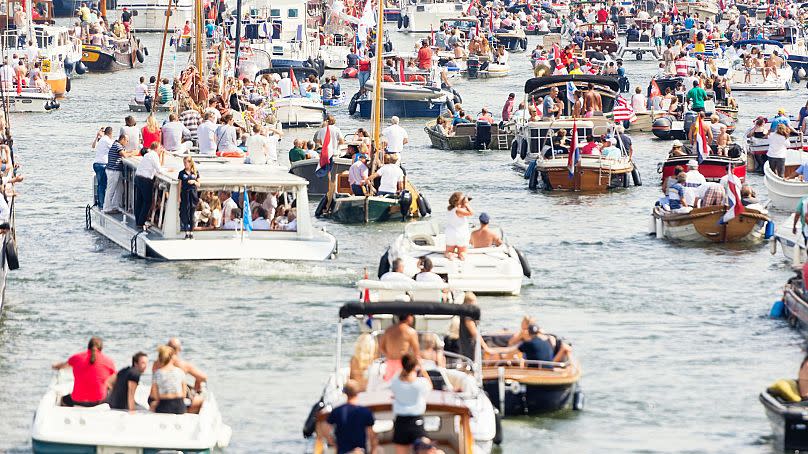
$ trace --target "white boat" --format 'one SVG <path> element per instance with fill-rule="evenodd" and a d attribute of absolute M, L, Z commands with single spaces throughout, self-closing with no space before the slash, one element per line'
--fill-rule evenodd
<path fill-rule="evenodd" d="M 439 88 L 420 84 L 404 82 L 405 83 L 393 82 L 381 82 L 384 98 L 387 100 L 435 100 L 439 102 L 445 101 L 446 93 Z M 369 92 L 373 92 L 373 88 L 375 85 L 375 81 L 371 79 L 365 83 L 365 87 Z"/>
<path fill-rule="evenodd" d="M 201 181 L 200 192 L 213 191 L 241 192 L 242 199 L 244 190 L 260 194 L 277 193 L 286 200 L 287 207 L 294 201 L 302 209 L 297 212 L 297 230 L 225 230 L 213 227 L 196 227 L 193 240 L 185 240 L 179 221 L 179 191 L 177 175 L 182 166 L 181 158 L 167 155 L 162 170 L 155 178 L 154 199 L 158 201 L 149 219 L 152 224 L 146 233 L 136 228 L 134 217 L 134 172 L 141 157 L 124 158 L 123 184 L 126 190 L 122 213 L 112 214 L 104 212 L 96 206 L 87 206 L 87 228 L 94 230 L 139 257 L 172 260 L 254 259 L 315 261 L 328 259 L 336 253 L 336 240 L 333 235 L 313 226 L 308 207 L 307 181 L 275 166 L 241 164 L 241 159 L 213 158 L 196 158 Z"/>
<path fill-rule="evenodd" d="M 793 268 L 799 269 L 808 257 L 808 253 L 806 247 L 806 241 L 802 234 L 800 222 L 797 222 L 797 232 L 793 233 L 794 220 L 795 214 L 791 213 L 788 218 L 778 223 L 775 230 L 774 234 L 770 240 L 772 255 L 776 255 L 778 248 L 785 258 L 790 261 Z"/>
<path fill-rule="evenodd" d="M 321 125 L 326 116 L 326 109 L 322 102 L 319 98 L 297 97 L 290 97 L 288 98 L 279 98 L 273 101 L 276 110 L 275 115 L 279 122 L 285 127 L 294 127 L 317 126 Z"/>
<path fill-rule="evenodd" d="M 468 3 L 464 1 L 450 0 L 412 0 L 407 2 L 402 2 L 399 22 L 398 24 L 401 31 L 407 33 L 426 33 L 439 30 L 441 20 L 455 17 L 462 16 L 468 8 Z"/>
<path fill-rule="evenodd" d="M 504 77 L 508 75 L 510 71 L 510 67 L 507 63 L 503 64 L 492 62 L 483 70 L 480 70 L 478 74 L 482 78 L 489 78 Z"/>
<path fill-rule="evenodd" d="M 116 4 L 117 11 L 119 17 L 123 8 L 127 8 L 132 14 L 131 27 L 134 32 L 163 32 L 165 25 L 166 13 L 169 2 L 171 2 L 171 15 L 169 21 L 169 31 L 183 27 L 186 21 L 194 22 L 194 0 L 118 0 Z"/>
<path fill-rule="evenodd" d="M 475 360 L 448 352 L 445 353 L 448 362 L 454 363 L 456 367 L 439 367 L 432 362 L 422 361 L 423 366 L 429 374 L 435 387 L 429 394 L 424 421 L 424 428 L 428 437 L 436 442 L 446 453 L 481 454 L 490 453 L 496 440 L 501 440 L 501 434 L 497 430 L 499 415 L 482 388 L 481 359 L 479 344 Z M 422 332 L 420 320 L 437 318 L 442 321 L 451 322 L 451 318 L 461 316 L 479 320 L 479 308 L 475 306 L 448 303 L 410 302 L 347 303 L 341 307 L 337 335 L 337 364 L 334 372 L 330 375 L 320 400 L 315 406 L 306 426 L 313 428 L 313 421 L 322 420 L 333 409 L 345 402 L 342 387 L 349 377 L 350 368 L 341 366 L 342 337 L 344 320 L 358 316 L 379 316 L 389 321 L 393 315 L 414 314 L 418 320 L 417 325 Z M 366 372 L 367 388 L 359 394 L 359 402 L 376 403 L 368 407 L 381 409 L 373 413 L 376 420 L 374 431 L 386 453 L 391 444 L 393 417 L 389 407 L 393 400 L 388 383 L 383 379 L 386 367 L 385 358 L 374 360 Z M 441 412 L 437 411 L 440 403 L 444 405 L 443 414 L 470 414 L 468 419 L 447 424 L 440 418 Z M 448 334 L 449 322 L 430 326 L 427 332 L 442 336 Z M 314 453 L 324 453 L 322 433 L 317 436 Z M 374 328 L 371 333 L 375 340 L 382 333 Z M 451 411 L 451 406 L 467 410 L 457 412 Z M 304 429 L 304 434 L 314 432 Z"/>
<path fill-rule="evenodd" d="M 445 246 L 445 236 L 434 221 L 422 221 L 406 224 L 403 234 L 399 235 L 388 248 L 381 260 L 379 275 L 389 270 L 393 261 L 399 257 L 404 263 L 404 273 L 414 277 L 419 271 L 417 266 L 419 257 L 429 257 L 433 263 L 433 271 L 445 279 L 453 289 L 484 294 L 497 294 L 520 295 L 523 276 L 530 277 L 531 271 L 528 263 L 522 254 L 503 237 L 501 229 L 497 227 L 492 227 L 503 239 L 503 245 L 484 248 L 468 248 L 465 260 L 451 260 L 444 257 Z"/>
<path fill-rule="evenodd" d="M 326 40 L 325 44 L 319 47 L 319 54 L 326 69 L 343 69 L 347 68 L 347 55 L 350 53 L 355 40 L 353 28 L 347 25 L 326 25 L 324 29 Z"/>
<path fill-rule="evenodd" d="M 43 113 L 58 109 L 60 106 L 53 92 L 41 92 L 33 88 L 24 88 L 19 93 L 15 90 L 5 90 L 2 94 L 2 99 L 4 99 L 11 113 Z"/>
<path fill-rule="evenodd" d="M 19 268 L 18 254 L 15 237 L 15 231 L 16 217 L 15 213 L 16 197 L 13 192 L 6 196 L 9 209 L 9 233 L 0 233 L 0 316 L 2 316 L 5 299 L 5 293 L 7 286 L 7 281 L 8 273 Z M 13 160 L 7 163 L 13 167 Z M 9 159 L 13 159 L 13 154 Z M 0 186 L 1 191 L 3 186 Z"/>
<path fill-rule="evenodd" d="M 143 375 L 135 393 L 136 411 L 131 413 L 125 410 L 113 410 L 106 403 L 93 407 L 65 407 L 60 405 L 61 398 L 71 392 L 73 387 L 73 379 L 60 379 L 61 374 L 55 377 L 37 407 L 32 428 L 32 448 L 34 454 L 67 453 L 111 453 L 131 454 L 149 452 L 221 452 L 229 443 L 232 431 L 230 427 L 224 424 L 215 397 L 211 391 L 203 388 L 201 395 L 204 400 L 199 414 L 158 414 L 148 410 L 148 397 L 151 385 L 147 375 Z"/>
<path fill-rule="evenodd" d="M 761 68 L 751 68 L 748 75 L 747 70 L 743 65 L 743 61 L 737 58 L 732 64 L 732 73 L 729 77 L 730 85 L 733 91 L 769 91 L 790 90 L 793 76 L 793 70 L 786 60 L 787 57 L 783 50 L 783 44 L 777 41 L 765 40 L 745 40 L 732 44 L 736 48 L 745 45 L 758 48 L 767 59 L 773 50 L 777 50 L 784 62 L 778 69 L 777 76 L 770 74 L 765 78 Z"/>
<path fill-rule="evenodd" d="M 768 197 L 771 202 L 771 207 L 781 210 L 789 211 L 794 210 L 802 197 L 808 196 L 808 181 L 803 181 L 798 179 L 788 180 L 780 177 L 771 170 L 770 166 L 764 164 L 764 183 L 768 192 Z M 786 170 L 787 177 L 790 170 Z M 791 165 L 792 169 L 797 166 Z"/>
<path fill-rule="evenodd" d="M 320 42 L 318 28 L 308 20 L 321 15 L 319 11 L 311 10 L 320 6 L 313 3 L 308 3 L 304 0 L 275 0 L 268 2 L 250 0 L 244 2 L 243 11 L 249 12 L 249 18 L 242 21 L 242 28 L 254 24 L 258 36 L 242 36 L 249 41 L 251 47 L 265 51 L 271 55 L 273 61 L 273 65 L 288 66 L 293 62 L 313 61 L 319 57 L 319 48 Z M 235 38 L 235 22 L 231 19 L 226 22 L 227 32 L 231 40 Z M 318 76 L 323 73 L 320 67 Z M 282 24 L 278 28 L 274 24 Z"/>

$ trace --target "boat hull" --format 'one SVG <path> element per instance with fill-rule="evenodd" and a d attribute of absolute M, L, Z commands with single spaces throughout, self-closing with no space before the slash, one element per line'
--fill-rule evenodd
<path fill-rule="evenodd" d="M 504 416 L 511 416 L 534 415 L 572 408 L 573 398 L 578 384 L 558 385 L 538 385 L 522 384 L 518 382 L 506 380 L 504 396 L 504 406 L 500 402 L 498 379 L 483 380 L 483 387 L 495 408 L 504 409 Z"/>
<path fill-rule="evenodd" d="M 770 221 L 768 215 L 748 208 L 742 213 L 725 224 L 721 224 L 721 218 L 726 212 L 726 207 L 720 206 L 709 206 L 695 209 L 687 214 L 668 213 L 656 206 L 652 214 L 654 228 L 652 232 L 659 238 L 677 241 L 702 243 L 701 242 L 723 243 L 734 242 L 758 242 L 764 239 L 766 223 Z"/>
<path fill-rule="evenodd" d="M 600 192 L 618 188 L 624 188 L 629 186 L 633 166 L 628 165 L 613 169 L 583 166 L 576 169 L 574 177 L 570 179 L 568 166 L 538 166 L 536 171 L 540 172 L 543 185 L 543 189 L 553 191 L 567 191 Z"/>
<path fill-rule="evenodd" d="M 308 191 L 308 195 L 320 196 L 328 193 L 328 178 L 315 176 L 315 172 L 319 164 L 319 157 L 291 163 L 290 173 L 303 178 L 309 182 Z M 351 165 L 351 160 L 346 158 L 334 158 L 333 162 L 334 168 L 333 173 L 338 174 L 349 169 Z"/>
<path fill-rule="evenodd" d="M 325 118 L 326 114 L 326 108 L 320 103 L 314 102 L 305 98 L 283 98 L 275 101 L 276 116 L 283 126 L 290 127 L 320 126 Z"/>
<path fill-rule="evenodd" d="M 125 54 L 116 52 L 109 52 L 101 49 L 96 46 L 84 46 L 81 60 L 90 71 L 95 72 L 108 72 L 126 69 L 130 69 L 141 66 L 134 51 Z"/>
<path fill-rule="evenodd" d="M 771 169 L 769 165 L 763 165 L 764 171 L 764 184 L 768 191 L 768 196 L 771 202 L 771 207 L 782 210 L 794 210 L 802 197 L 808 196 L 808 182 L 793 180 L 785 180 L 776 175 Z"/>
<path fill-rule="evenodd" d="M 441 101 L 419 100 L 395 100 L 385 99 L 384 103 L 383 112 L 385 117 L 397 116 L 401 118 L 415 118 L 436 117 L 444 114 L 447 110 L 446 102 Z M 373 99 L 357 100 L 358 113 L 361 118 L 371 118 Z"/>
<path fill-rule="evenodd" d="M 806 415 L 805 408 L 798 403 L 793 405 L 787 405 L 782 403 L 772 396 L 767 391 L 760 394 L 759 398 L 765 410 L 767 418 L 771 425 L 774 437 L 774 442 L 778 450 L 793 451 L 801 451 L 808 450 L 808 415 Z"/>
<path fill-rule="evenodd" d="M 356 224 L 365 222 L 365 197 L 351 196 L 334 198 L 332 211 L 326 217 L 336 222 L 348 224 Z M 382 222 L 401 219 L 401 212 L 398 199 L 394 198 L 378 197 L 367 197 L 367 218 L 368 222 Z"/>
<path fill-rule="evenodd" d="M 44 113 L 60 108 L 53 94 L 40 93 L 36 92 L 24 92 L 18 95 L 15 91 L 7 91 L 4 96 L 10 113 Z"/>

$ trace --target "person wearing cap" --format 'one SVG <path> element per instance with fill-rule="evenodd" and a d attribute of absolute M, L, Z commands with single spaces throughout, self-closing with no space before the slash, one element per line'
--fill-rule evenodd
<path fill-rule="evenodd" d="M 358 154 L 356 159 L 349 169 L 348 176 L 350 186 L 354 195 L 359 196 L 365 196 L 365 188 L 368 182 L 368 175 L 369 171 L 367 165 L 368 156 L 363 153 Z"/>
<path fill-rule="evenodd" d="M 684 151 L 682 142 L 677 139 L 672 142 L 672 147 L 669 153 L 669 157 L 674 157 L 685 156 L 688 154 Z"/>
<path fill-rule="evenodd" d="M 777 130 L 778 125 L 782 124 L 788 127 L 789 134 L 794 132 L 790 126 L 790 120 L 786 114 L 785 108 L 779 108 L 777 115 L 771 120 L 769 129 L 771 133 Z"/>
<path fill-rule="evenodd" d="M 617 142 L 616 138 L 612 137 L 610 138 L 604 137 L 602 140 L 602 146 L 601 153 L 604 158 L 614 159 L 618 159 L 622 157 L 622 153 L 619 147 L 616 146 Z"/>
<path fill-rule="evenodd" d="M 483 212 L 479 217 L 480 227 L 472 232 L 470 236 L 470 241 L 472 248 L 485 248 L 493 246 L 500 246 L 502 243 L 500 236 L 495 232 L 489 228 L 490 218 L 487 213 Z"/>
<path fill-rule="evenodd" d="M 515 93 L 510 93 L 506 102 L 503 107 L 502 114 L 502 121 L 505 122 L 509 121 L 512 117 L 515 100 Z"/>
<path fill-rule="evenodd" d="M 333 409 L 326 420 L 326 424 L 321 426 L 320 434 L 326 438 L 329 445 L 336 447 L 336 454 L 347 454 L 359 449 L 362 452 L 377 453 L 378 440 L 373 429 L 375 422 L 373 414 L 369 409 L 358 404 L 357 398 L 361 385 L 355 380 L 349 379 L 343 387 L 343 392 L 347 398 L 346 403 Z M 368 442 L 371 446 L 368 452 Z"/>
<path fill-rule="evenodd" d="M 527 361 L 541 361 L 548 362 L 561 360 L 569 353 L 570 349 L 567 345 L 553 336 L 548 335 L 543 333 L 537 324 L 531 323 L 527 328 L 527 338 L 515 345 L 507 347 L 497 348 L 496 347 L 489 349 L 493 352 L 501 355 L 505 355 L 515 353 L 518 349 L 522 354 L 522 358 Z M 528 367 L 538 367 L 538 364 L 529 364 Z"/>
<path fill-rule="evenodd" d="M 405 145 L 409 143 L 408 133 L 404 128 L 399 125 L 400 119 L 396 116 L 392 116 L 390 120 L 390 125 L 382 130 L 381 132 L 387 141 L 388 147 L 385 153 L 393 153 L 401 156 Z"/>
<path fill-rule="evenodd" d="M 685 187 L 692 188 L 697 188 L 706 182 L 705 177 L 699 172 L 698 168 L 698 164 L 696 160 L 690 159 L 687 164 L 688 169 L 686 173 L 687 177 L 686 178 Z"/>

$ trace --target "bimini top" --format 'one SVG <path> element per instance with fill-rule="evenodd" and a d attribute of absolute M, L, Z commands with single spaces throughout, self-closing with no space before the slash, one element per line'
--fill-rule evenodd
<path fill-rule="evenodd" d="M 776 46 L 782 48 L 784 47 L 783 43 L 774 40 L 758 39 L 749 39 L 747 40 L 743 40 L 733 43 L 734 47 L 738 48 L 744 45 L 771 45 Z"/>
<path fill-rule="evenodd" d="M 477 305 L 442 303 L 391 302 L 380 302 L 378 303 L 347 303 L 342 306 L 339 311 L 339 317 L 342 319 L 359 315 L 385 314 L 396 315 L 444 315 L 468 317 L 476 321 L 480 320 L 480 309 Z"/>
<path fill-rule="evenodd" d="M 526 81 L 524 90 L 527 95 L 533 92 L 549 85 L 569 82 L 573 82 L 578 88 L 589 83 L 606 87 L 612 91 L 617 92 L 619 89 L 619 84 L 616 77 L 612 76 L 596 75 L 585 74 L 579 75 L 556 75 L 530 78 Z"/>
<path fill-rule="evenodd" d="M 256 78 L 257 78 L 263 75 L 276 73 L 282 75 L 285 73 L 289 74 L 291 69 L 294 71 L 296 80 L 302 80 L 312 75 L 319 78 L 319 75 L 317 69 L 304 66 L 274 66 L 270 68 L 262 69 L 256 73 Z"/>

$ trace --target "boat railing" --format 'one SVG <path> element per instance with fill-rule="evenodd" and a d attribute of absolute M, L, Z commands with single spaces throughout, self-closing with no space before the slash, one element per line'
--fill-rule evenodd
<path fill-rule="evenodd" d="M 570 367 L 571 363 L 570 361 L 558 362 L 553 361 L 531 360 L 527 360 L 520 358 L 515 358 L 513 359 L 485 359 L 481 362 L 483 367 L 513 366 L 517 366 L 521 368 L 533 368 L 549 370 L 559 368 L 564 369 Z"/>

